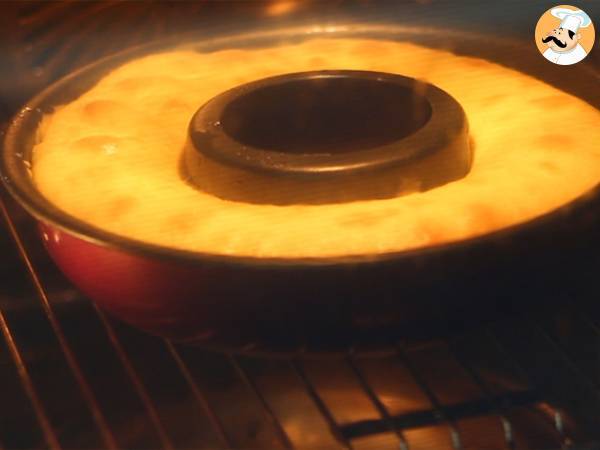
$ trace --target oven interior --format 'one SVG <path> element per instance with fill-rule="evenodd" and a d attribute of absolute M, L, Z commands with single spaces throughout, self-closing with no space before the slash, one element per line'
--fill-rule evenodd
<path fill-rule="evenodd" d="M 547 309 L 523 309 L 486 326 L 469 323 L 461 333 L 447 338 L 398 343 L 395 349 L 365 354 L 348 347 L 346 354 L 308 355 L 298 352 L 274 356 L 232 354 L 179 345 L 141 333 L 110 318 L 76 291 L 52 263 L 37 238 L 34 221 L 2 189 L 0 245 L 0 449 L 34 448 L 65 449 L 312 448 L 399 449 L 600 449 L 600 315 L 593 301 L 574 287 L 572 296 L 549 300 Z M 316 15 L 324 22 L 345 13 L 348 17 L 419 22 L 431 25 L 469 26 L 472 30 L 501 30 L 508 25 L 518 36 L 527 36 L 534 19 L 552 4 L 543 1 L 531 2 L 517 18 L 506 13 L 516 2 L 422 1 L 392 3 L 396 15 L 390 19 L 376 2 L 240 2 L 154 3 L 120 2 L 0 4 L 5 27 L 2 51 L 13 66 L 0 68 L 2 77 L 0 119 L 4 123 L 33 93 L 74 68 L 122 48 L 157 37 L 201 26 L 225 28 L 237 22 L 290 21 L 287 12 L 294 11 L 294 18 Z"/>

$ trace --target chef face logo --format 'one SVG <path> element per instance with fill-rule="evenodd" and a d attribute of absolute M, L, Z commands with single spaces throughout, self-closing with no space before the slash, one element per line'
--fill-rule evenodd
<path fill-rule="evenodd" d="M 557 65 L 571 65 L 583 60 L 592 49 L 595 34 L 593 25 L 589 16 L 582 10 L 576 7 L 567 5 L 561 5 L 552 8 L 545 12 L 540 19 L 536 27 L 535 38 L 538 49 L 547 60 Z"/>
<path fill-rule="evenodd" d="M 556 52 L 562 53 L 563 52 L 568 52 L 573 49 L 581 38 L 581 34 L 576 34 L 571 30 L 566 30 L 562 28 L 556 28 L 549 33 L 542 40 L 542 42 L 547 44 L 549 48 Z"/>

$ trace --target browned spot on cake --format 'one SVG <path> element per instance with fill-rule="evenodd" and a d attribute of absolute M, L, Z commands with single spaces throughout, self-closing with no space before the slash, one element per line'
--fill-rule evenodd
<path fill-rule="evenodd" d="M 568 134 L 550 133 L 539 136 L 537 140 L 537 144 L 548 148 L 559 149 L 566 151 L 572 151 L 576 143 L 573 137 Z"/>
<path fill-rule="evenodd" d="M 446 229 L 442 223 L 435 223 L 423 222 L 419 225 L 425 235 L 427 236 L 429 242 L 442 242 L 446 239 L 447 233 Z"/>
<path fill-rule="evenodd" d="M 556 164 L 550 161 L 541 161 L 540 165 L 544 170 L 548 172 L 555 173 L 560 171 L 560 167 Z"/>
<path fill-rule="evenodd" d="M 170 231 L 187 232 L 191 230 L 194 222 L 194 219 L 192 215 L 188 213 L 179 213 L 167 217 L 165 221 L 166 229 Z"/>
<path fill-rule="evenodd" d="M 112 200 L 108 206 L 107 211 L 108 217 L 117 218 L 123 215 L 128 212 L 136 205 L 137 201 L 136 199 L 130 196 L 120 196 Z"/>
<path fill-rule="evenodd" d="M 314 57 L 309 60 L 309 64 L 312 66 L 318 66 L 320 67 L 326 65 L 326 61 L 324 58 L 320 57 Z"/>
<path fill-rule="evenodd" d="M 493 227 L 498 220 L 497 214 L 494 209 L 494 205 L 480 204 L 474 204 L 469 208 L 470 220 L 475 231 L 486 231 Z M 501 192 L 500 197 L 501 199 Z"/>
<path fill-rule="evenodd" d="M 490 66 L 490 64 L 488 61 L 481 59 L 465 59 L 464 62 L 467 65 L 473 68 L 485 68 Z M 447 49 L 450 50 L 452 49 Z"/>
<path fill-rule="evenodd" d="M 109 100 L 96 100 L 88 103 L 83 106 L 82 110 L 84 117 L 91 120 L 95 120 L 102 119 L 108 115 L 113 111 L 119 107 L 119 103 Z"/>
<path fill-rule="evenodd" d="M 167 110 L 171 110 L 186 109 L 188 108 L 188 104 L 185 102 L 178 99 L 169 99 L 163 104 L 163 108 Z"/>
<path fill-rule="evenodd" d="M 482 104 L 486 106 L 492 106 L 505 99 L 505 95 L 503 94 L 494 94 L 496 95 L 491 95 L 487 96 L 483 99 Z"/>
<path fill-rule="evenodd" d="M 552 95 L 550 96 L 544 96 L 532 99 L 531 102 L 532 104 L 544 107 L 556 107 L 562 105 L 564 102 L 564 96 Z"/>

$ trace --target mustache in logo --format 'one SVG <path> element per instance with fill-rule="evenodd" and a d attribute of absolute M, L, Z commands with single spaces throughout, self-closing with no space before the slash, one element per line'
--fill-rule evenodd
<path fill-rule="evenodd" d="M 548 36 L 542 39 L 543 44 L 544 43 L 548 43 L 546 42 L 553 41 L 558 47 L 562 48 L 565 48 L 567 44 L 562 42 L 557 38 L 554 36 Z"/>

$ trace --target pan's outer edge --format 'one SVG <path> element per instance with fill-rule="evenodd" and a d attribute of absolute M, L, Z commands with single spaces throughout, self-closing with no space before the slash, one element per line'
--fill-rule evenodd
<path fill-rule="evenodd" d="M 570 203 L 522 224 L 515 225 L 487 234 L 459 241 L 417 249 L 377 254 L 339 256 L 333 257 L 271 258 L 214 254 L 181 250 L 145 243 L 104 231 L 68 215 L 52 205 L 37 192 L 22 160 L 31 162 L 31 146 L 25 144 L 35 136 L 29 130 L 48 108 L 49 104 L 57 105 L 56 97 L 65 99 L 64 92 L 79 82 L 78 96 L 109 70 L 132 58 L 170 47 L 179 42 L 191 42 L 196 34 L 192 33 L 146 44 L 104 58 L 80 69 L 57 81 L 37 95 L 12 120 L 7 130 L 0 160 L 0 177 L 13 197 L 35 218 L 90 243 L 151 257 L 190 263 L 273 269 L 285 269 L 290 267 L 319 268 L 327 266 L 384 264 L 406 259 L 418 260 L 450 253 L 468 246 L 488 246 L 496 248 L 522 235 L 560 221 L 566 221 L 577 211 L 587 208 L 600 198 L 600 184 Z M 501 45 L 482 34 L 435 28 L 411 27 L 354 23 L 321 29 L 312 25 L 206 39 L 196 45 L 204 49 L 213 49 L 235 44 L 250 45 L 275 39 L 305 39 L 319 35 L 336 36 L 360 35 L 410 40 L 433 45 L 441 32 L 447 40 L 460 42 L 459 54 L 468 54 L 461 50 L 475 47 L 487 49 L 484 56 L 494 54 L 494 49 L 502 48 L 506 55 L 519 50 L 519 41 L 504 41 Z M 590 65 L 581 64 L 571 73 L 592 83 L 600 80 L 600 71 Z M 528 72 L 529 58 L 508 59 L 499 63 Z M 600 92 L 591 90 L 581 98 L 600 110 Z M 552 66 L 545 63 L 534 63 L 533 76 L 542 67 Z M 550 78 L 557 81 L 556 68 L 550 68 L 554 71 Z M 573 83 L 576 89 L 582 83 Z"/>

